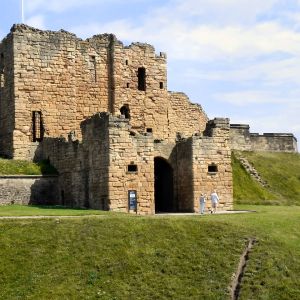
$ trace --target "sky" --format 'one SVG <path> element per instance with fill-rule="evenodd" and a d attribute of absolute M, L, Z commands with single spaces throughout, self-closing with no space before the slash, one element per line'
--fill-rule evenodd
<path fill-rule="evenodd" d="M 89 0 L 23 0 L 25 23 L 41 29 L 52 30 L 65 29 L 84 39 L 100 33 L 113 33 L 126 45 L 136 41 L 152 44 L 158 52 L 166 52 L 168 59 L 168 90 L 185 92 L 192 101 L 201 104 L 209 118 L 220 117 L 229 117 L 232 123 L 249 124 L 251 132 L 260 133 L 266 132 L 293 133 L 300 140 L 300 0 Z M 21 0 L 0 0 L 1 6 L 0 31 L 0 40 L 6 35 L 14 23 L 22 23 Z"/>

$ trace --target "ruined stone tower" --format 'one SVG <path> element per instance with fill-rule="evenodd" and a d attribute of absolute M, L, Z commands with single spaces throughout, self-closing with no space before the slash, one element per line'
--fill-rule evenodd
<path fill-rule="evenodd" d="M 201 192 L 209 193 L 216 188 L 221 198 L 220 204 L 222 208 L 232 208 L 232 178 L 229 137 L 230 124 L 228 119 L 217 118 L 209 121 L 201 106 L 190 102 L 185 94 L 167 91 L 166 53 L 157 54 L 151 45 L 136 42 L 126 47 L 111 34 L 97 35 L 84 41 L 70 33 L 63 31 L 56 32 L 39 30 L 23 25 L 14 25 L 10 32 L 0 45 L 0 154 L 10 158 L 33 160 L 48 159 L 59 170 L 59 188 L 58 203 L 69 205 L 123 211 L 133 210 L 143 214 L 165 211 L 195 211 L 198 207 L 198 199 Z M 135 199 L 135 205 L 131 206 L 131 197 Z"/>

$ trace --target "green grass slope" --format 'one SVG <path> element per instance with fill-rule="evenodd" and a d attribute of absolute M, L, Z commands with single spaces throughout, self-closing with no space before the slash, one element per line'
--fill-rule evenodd
<path fill-rule="evenodd" d="M 300 205 L 300 154 L 284 153 L 252 152 L 242 152 L 242 154 L 256 169 L 264 180 L 268 182 L 268 187 L 264 187 L 251 178 L 249 174 L 244 169 L 233 152 L 232 156 L 233 176 L 234 199 L 235 203 L 266 204 Z"/>
<path fill-rule="evenodd" d="M 298 229 L 300 214 L 300 207 L 259 206 L 258 213 L 238 215 L 211 215 L 188 217 L 139 217 L 109 214 L 102 218 L 85 217 L 80 219 L 40 220 L 0 220 L 0 261 L 0 299 L 155 299 L 229 299 L 228 288 L 248 238 L 255 236 L 258 240 L 251 253 L 243 282 L 240 299 L 300 299 L 300 233 Z"/>
<path fill-rule="evenodd" d="M 31 162 L 27 161 L 19 160 L 6 159 L 0 158 L 0 175 L 42 175 L 42 174 L 46 175 L 50 175 L 57 174 L 57 170 L 52 166 L 49 164 L 47 160 L 44 160 L 40 162 L 36 163 Z"/>
<path fill-rule="evenodd" d="M 48 206 L 44 205 L 19 205 L 13 204 L 15 205 L 6 205 L 0 206 L 0 217 L 7 216 L 9 217 L 14 216 L 74 216 L 97 215 L 105 215 L 109 213 L 106 211 L 88 209 L 76 208 L 68 208 L 63 206 L 55 205 Z"/>

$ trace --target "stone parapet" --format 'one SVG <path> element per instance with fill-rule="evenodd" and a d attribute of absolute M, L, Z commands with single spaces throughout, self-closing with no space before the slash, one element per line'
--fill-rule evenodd
<path fill-rule="evenodd" d="M 259 151 L 282 152 L 298 152 L 297 145 L 297 140 L 293 134 L 289 133 L 264 133 L 261 135 L 257 133 L 250 133 L 250 126 L 246 124 L 230 124 L 230 141 L 232 150 L 251 151 Z"/>

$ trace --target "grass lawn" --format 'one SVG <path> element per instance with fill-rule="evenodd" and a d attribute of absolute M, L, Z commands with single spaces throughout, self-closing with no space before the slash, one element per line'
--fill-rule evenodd
<path fill-rule="evenodd" d="M 300 154 L 296 153 L 281 153 L 259 152 L 242 152 L 242 154 L 256 169 L 264 180 L 268 182 L 268 187 L 264 187 L 252 179 L 242 166 L 233 153 L 232 157 L 234 197 L 235 203 L 244 204 L 262 204 L 285 205 L 300 205 Z"/>
<path fill-rule="evenodd" d="M 244 279 L 240 299 L 300 299 L 300 233 L 299 229 L 300 207 L 264 206 L 240 206 L 236 208 L 257 210 L 257 213 L 234 215 L 213 215 L 182 217 L 139 217 L 107 213 L 106 218 L 93 218 L 50 220 L 0 220 L 0 258 L 0 299 L 229 299 L 228 287 L 248 238 L 254 236 L 259 240 L 252 250 Z"/>
<path fill-rule="evenodd" d="M 51 166 L 47 160 L 44 160 L 37 163 L 21 160 L 16 160 L 0 158 L 0 175 L 43 175 L 41 174 L 48 175 L 53 175 L 57 174 L 57 170 L 52 166 Z"/>
<path fill-rule="evenodd" d="M 75 209 L 68 208 L 61 206 L 51 206 L 35 205 L 37 206 L 31 205 L 5 205 L 0 207 L 0 217 L 3 216 L 70 216 L 91 215 L 108 214 L 108 212 L 99 210 L 83 209 L 79 209 L 73 208 Z"/>

